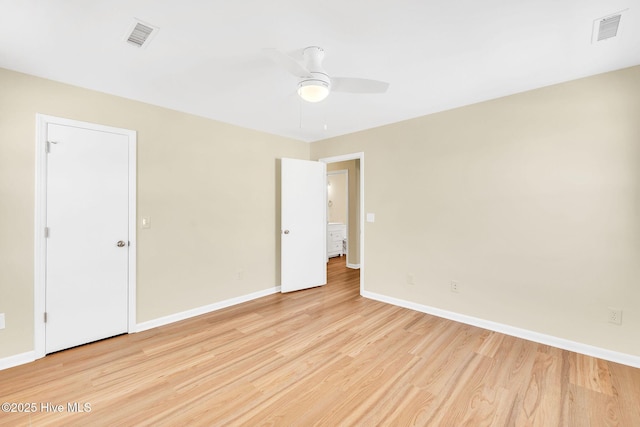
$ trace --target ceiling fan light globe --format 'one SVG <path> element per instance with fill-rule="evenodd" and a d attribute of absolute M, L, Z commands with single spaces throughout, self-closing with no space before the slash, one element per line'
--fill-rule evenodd
<path fill-rule="evenodd" d="M 313 80 L 309 81 L 305 81 L 300 83 L 298 89 L 298 95 L 304 100 L 308 102 L 319 102 L 323 100 L 328 96 L 329 92 L 329 86 L 325 82 L 318 80 Z"/>

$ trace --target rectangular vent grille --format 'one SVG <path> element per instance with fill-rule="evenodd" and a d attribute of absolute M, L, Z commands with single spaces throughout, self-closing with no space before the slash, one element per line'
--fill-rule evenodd
<path fill-rule="evenodd" d="M 141 47 L 147 40 L 153 31 L 153 28 L 152 28 L 140 23 L 137 23 L 127 40 L 128 42 Z"/>
<path fill-rule="evenodd" d="M 132 45 L 138 47 L 146 47 L 150 42 L 157 32 L 158 28 L 148 24 L 136 19 L 135 18 L 133 23 L 124 37 L 124 41 L 125 40 Z"/>
<path fill-rule="evenodd" d="M 612 16 L 601 20 L 599 24 L 598 34 L 597 41 L 600 41 L 614 37 L 617 35 L 621 17 L 620 13 L 619 15 Z"/>

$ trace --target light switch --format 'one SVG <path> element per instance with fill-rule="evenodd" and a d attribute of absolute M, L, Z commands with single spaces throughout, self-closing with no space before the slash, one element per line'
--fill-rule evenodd
<path fill-rule="evenodd" d="M 143 229 L 147 229 L 150 228 L 150 217 L 146 216 L 148 217 L 142 217 L 142 227 Z"/>
<path fill-rule="evenodd" d="M 375 221 L 375 214 L 373 213 L 367 213 L 366 216 L 366 221 L 372 223 L 376 222 Z"/>
<path fill-rule="evenodd" d="M 0 329 L 4 329 L 5 327 L 5 315 L 4 313 L 0 313 Z"/>

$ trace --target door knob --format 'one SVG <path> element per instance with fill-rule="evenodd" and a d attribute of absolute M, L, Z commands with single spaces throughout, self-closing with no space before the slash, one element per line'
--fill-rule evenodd
<path fill-rule="evenodd" d="M 121 240 L 117 242 L 117 247 L 123 247 L 125 246 L 125 242 Z"/>

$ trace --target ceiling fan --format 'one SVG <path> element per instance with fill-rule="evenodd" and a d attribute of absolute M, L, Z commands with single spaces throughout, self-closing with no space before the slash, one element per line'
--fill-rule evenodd
<path fill-rule="evenodd" d="M 303 50 L 304 65 L 292 57 L 276 49 L 266 49 L 266 53 L 272 60 L 286 69 L 292 74 L 299 78 L 297 93 L 304 100 L 310 102 L 320 102 L 329 95 L 330 91 L 356 93 L 383 93 L 387 91 L 389 83 L 380 81 L 358 78 L 330 77 L 322 67 L 322 61 L 324 57 L 324 49 L 317 46 L 310 46 Z"/>

